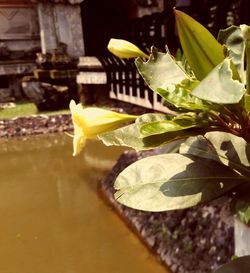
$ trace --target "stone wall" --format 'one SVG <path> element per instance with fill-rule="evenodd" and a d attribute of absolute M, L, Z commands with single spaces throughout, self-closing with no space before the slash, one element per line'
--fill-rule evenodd
<path fill-rule="evenodd" d="M 36 6 L 31 4 L 26 1 L 17 1 L 10 3 L 7 0 L 4 4 L 2 0 L 0 4 L 0 102 L 11 101 L 17 99 L 22 99 L 22 95 L 20 82 L 23 75 L 30 74 L 35 67 L 36 52 L 40 51 L 40 33 L 38 21 L 38 16 Z"/>
<path fill-rule="evenodd" d="M 80 3 L 84 0 L 67 0 L 42 1 L 16 0 L 14 1 L 0 1 L 0 77 L 5 78 L 7 85 L 0 81 L 0 101 L 6 101 L 22 99 L 21 80 L 25 75 L 31 75 L 36 67 L 35 59 L 37 58 L 35 54 L 43 51 L 43 53 L 54 53 L 56 48 L 65 43 L 67 47 L 67 52 L 73 59 L 77 59 L 84 54 L 84 49 L 82 28 Z"/>
<path fill-rule="evenodd" d="M 14 5 L 0 5 L 0 60 L 9 59 L 20 59 L 29 58 L 25 55 L 29 55 L 32 50 L 36 50 L 40 48 L 40 37 L 37 11 L 35 6 L 31 5 L 16 6 Z"/>
<path fill-rule="evenodd" d="M 63 43 L 67 45 L 67 52 L 70 56 L 74 58 L 78 58 L 84 54 L 84 48 L 82 26 L 80 5 L 55 4 L 49 3 L 38 3 L 38 11 L 40 28 L 42 53 L 51 53 L 53 49 L 57 48 L 60 43 Z"/>
<path fill-rule="evenodd" d="M 29 59 L 30 52 L 33 51 L 39 52 L 42 44 L 43 53 L 50 52 L 57 47 L 59 43 L 65 43 L 68 47 L 69 55 L 77 58 L 84 54 L 83 36 L 82 29 L 80 3 L 84 0 L 59 0 L 43 1 L 33 0 L 28 3 L 28 1 L 18 1 L 15 3 L 0 3 L 0 60 L 11 59 Z M 19 54 L 14 54 L 14 57 L 10 56 L 13 52 L 18 50 Z"/>

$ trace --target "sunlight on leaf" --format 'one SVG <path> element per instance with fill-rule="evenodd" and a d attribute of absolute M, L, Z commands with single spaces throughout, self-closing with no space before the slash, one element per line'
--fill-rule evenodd
<path fill-rule="evenodd" d="M 119 202 L 132 208 L 149 211 L 160 211 L 187 208 L 218 197 L 246 180 L 240 176 L 229 168 L 215 161 L 200 159 L 202 158 L 193 158 L 179 154 L 162 154 L 145 158 L 132 164 L 120 173 L 115 182 L 114 186 L 117 191 L 115 196 Z"/>
<path fill-rule="evenodd" d="M 158 146 L 160 142 L 149 144 L 150 145 L 145 144 L 143 140 L 141 139 L 140 138 L 140 126 L 148 122 L 153 122 L 158 121 L 165 120 L 166 116 L 165 114 L 145 114 L 140 116 L 140 117 L 136 119 L 135 123 L 129 125 L 115 130 L 98 135 L 98 138 L 103 141 L 104 144 L 108 146 L 112 145 L 121 146 L 125 146 L 130 147 L 138 151 L 141 150 L 145 150 L 154 148 Z"/>
<path fill-rule="evenodd" d="M 250 152 L 250 145 L 242 138 L 229 133 L 223 132 L 209 132 L 204 135 L 206 136 L 201 136 L 190 137 L 186 142 L 181 145 L 180 150 L 181 153 L 188 154 L 210 159 L 216 160 L 236 170 L 246 176 L 250 176 L 250 160 L 249 156 Z"/>
<path fill-rule="evenodd" d="M 235 104 L 239 102 L 243 96 L 246 90 L 243 84 L 236 80 L 232 80 L 232 72 L 230 66 L 230 59 L 227 58 L 220 64 L 214 68 L 208 76 L 192 91 L 192 95 L 204 100 L 219 104 Z"/>
<path fill-rule="evenodd" d="M 188 90 L 184 87 L 177 85 L 174 91 L 170 92 L 166 90 L 159 88 L 157 89 L 157 93 L 161 95 L 161 96 L 167 103 L 166 105 L 170 107 L 173 105 L 177 108 L 180 108 L 195 111 L 204 111 L 217 110 L 221 107 L 218 105 L 216 105 L 200 99 L 195 96 L 191 94 L 190 90 Z"/>
<path fill-rule="evenodd" d="M 167 119 L 160 121 L 151 122 L 141 125 L 140 130 L 140 137 L 142 138 L 154 135 L 167 133 L 170 132 L 174 132 L 189 129 L 195 127 L 202 127 L 206 125 L 207 125 L 208 121 L 207 120 L 192 112 L 188 113 L 185 113 L 170 117 L 167 121 Z"/>
<path fill-rule="evenodd" d="M 243 80 L 245 78 L 244 71 L 244 64 L 245 48 L 243 36 L 241 28 L 237 26 L 230 26 L 230 27 L 226 29 L 220 30 L 218 36 L 218 40 L 221 44 L 225 44 L 227 47 L 229 51 L 229 56 L 232 60 L 237 69 L 241 79 Z"/>
<path fill-rule="evenodd" d="M 198 80 L 201 80 L 207 76 L 212 70 L 216 66 L 223 61 L 224 57 L 223 48 L 208 30 L 195 20 L 191 17 L 183 12 L 175 10 L 175 14 L 176 22 L 178 33 L 183 50 L 186 57 L 190 66 L 194 72 Z"/>
<path fill-rule="evenodd" d="M 240 27 L 242 31 L 243 36 L 245 44 L 246 62 L 246 77 L 247 93 L 250 94 L 250 26 L 246 25 L 241 25 Z"/>
<path fill-rule="evenodd" d="M 144 63 L 142 59 L 138 58 L 135 63 L 139 72 L 147 84 L 151 89 L 155 91 L 159 88 L 164 88 L 162 89 L 169 88 L 174 88 L 176 84 L 180 83 L 183 80 L 187 78 L 187 76 L 183 70 L 178 66 L 176 62 L 173 58 L 169 53 L 162 53 L 153 48 L 149 60 Z"/>

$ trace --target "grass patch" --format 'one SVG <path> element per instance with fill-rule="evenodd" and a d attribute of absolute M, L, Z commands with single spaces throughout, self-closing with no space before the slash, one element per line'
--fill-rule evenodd
<path fill-rule="evenodd" d="M 54 111 L 39 112 L 36 107 L 35 104 L 27 102 L 28 103 L 20 103 L 16 104 L 16 107 L 12 108 L 0 109 L 0 119 L 9 119 L 19 117 L 23 117 L 28 116 L 45 114 L 46 115 L 66 114 L 68 114 L 71 112 L 67 109 L 66 109 Z"/>

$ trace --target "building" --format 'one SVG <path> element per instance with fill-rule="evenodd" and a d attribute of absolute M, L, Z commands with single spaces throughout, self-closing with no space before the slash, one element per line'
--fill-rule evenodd
<path fill-rule="evenodd" d="M 5 1 L 0 1 L 0 101 L 7 101 L 14 98 L 18 99 L 22 98 L 22 93 L 20 82 L 23 76 L 31 74 L 36 65 L 36 53 L 41 52 L 44 54 L 50 53 L 62 43 L 67 45 L 67 53 L 73 59 L 77 60 L 80 56 L 89 55 L 95 55 L 103 52 L 106 48 L 108 37 L 120 33 L 120 29 L 126 25 L 126 22 L 132 18 L 139 17 L 157 11 L 162 11 L 164 8 L 164 1 L 162 0 L 98 0 L 10 0 Z"/>

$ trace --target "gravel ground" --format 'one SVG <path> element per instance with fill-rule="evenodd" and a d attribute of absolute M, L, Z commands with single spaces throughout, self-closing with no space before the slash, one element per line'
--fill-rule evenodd
<path fill-rule="evenodd" d="M 72 123 L 70 114 L 63 114 L 61 115 L 37 115 L 29 117 L 23 117 L 6 120 L 7 119 L 0 120 L 0 138 L 3 137 L 9 138 L 19 136 L 24 136 L 38 134 L 54 133 L 59 132 L 72 131 L 73 129 Z M 118 112 L 126 112 L 132 114 L 141 114 L 151 111 L 149 110 L 138 106 L 134 106 L 130 104 L 122 102 L 117 103 L 116 101 L 111 100 L 110 105 L 111 109 Z"/>
<path fill-rule="evenodd" d="M 57 115 L 53 116 L 41 115 L 42 116 L 37 116 L 26 118 L 28 117 L 23 117 L 7 120 L 0 120 L 0 137 L 4 137 L 9 138 L 19 136 L 24 136 L 37 134 L 41 134 L 54 133 L 59 132 L 72 131 L 73 128 L 70 115 Z"/>
<path fill-rule="evenodd" d="M 150 152 L 138 153 L 130 151 L 122 155 L 113 169 L 105 180 L 101 184 L 102 194 L 121 216 L 139 236 L 142 240 L 152 251 L 158 255 L 163 263 L 167 265 L 173 272 L 184 273 L 207 273 L 230 260 L 230 258 L 233 254 L 234 245 L 233 234 L 233 218 L 230 216 L 228 200 L 219 200 L 213 203 L 185 210 L 160 213 L 149 213 L 136 210 L 130 209 L 119 204 L 113 199 L 113 184 L 116 176 L 127 166 L 138 159 L 149 155 L 157 151 Z M 0 120 L 0 137 L 9 138 L 17 136 L 25 136 L 29 135 L 70 131 L 73 129 L 70 115 L 62 115 L 50 116 L 43 115 L 25 118 L 19 118 L 8 120 Z M 143 113 L 147 111 L 139 107 L 134 107 L 125 111 L 131 113 Z M 122 107 L 127 106 L 123 104 Z"/>

